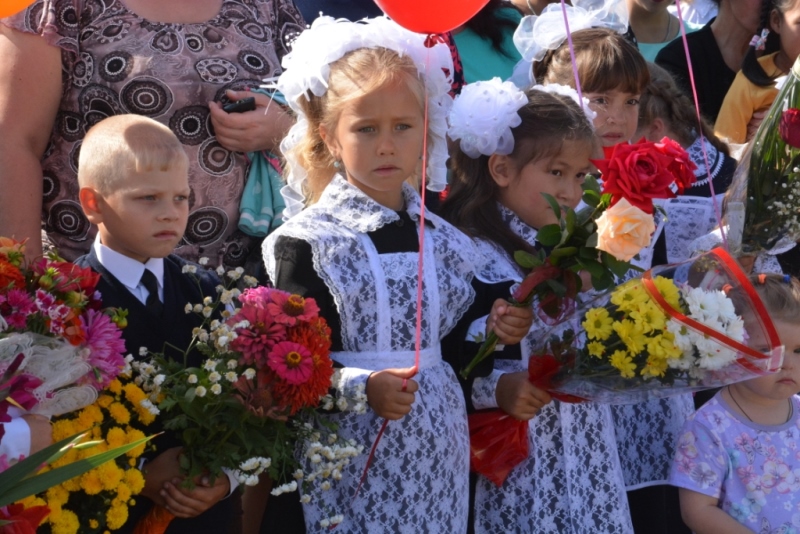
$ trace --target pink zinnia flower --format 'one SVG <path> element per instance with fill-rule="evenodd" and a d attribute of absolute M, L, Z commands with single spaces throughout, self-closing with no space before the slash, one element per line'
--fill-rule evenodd
<path fill-rule="evenodd" d="M 305 299 L 299 295 L 295 294 L 291 294 L 277 290 L 272 290 L 269 295 L 270 302 L 267 303 L 267 308 L 274 317 L 276 322 L 290 326 L 294 326 L 299 321 L 308 321 L 316 316 L 319 312 L 319 308 L 313 299 Z"/>
<path fill-rule="evenodd" d="M 313 370 L 313 361 L 310 351 L 301 345 L 290 341 L 283 341 L 276 344 L 268 358 L 268 365 L 280 378 L 290 384 L 297 385 L 302 384 L 310 378 Z"/>
<path fill-rule="evenodd" d="M 12 289 L 6 294 L 5 301 L 2 305 L 4 310 L 3 314 L 10 328 L 21 329 L 26 328 L 28 315 L 33 314 L 36 310 L 33 302 L 29 296 L 24 290 L 16 289 Z"/>
<path fill-rule="evenodd" d="M 121 330 L 116 326 L 106 314 L 93 310 L 89 310 L 79 318 L 86 335 L 85 345 L 89 350 L 88 363 L 98 372 L 96 377 L 94 372 L 85 376 L 87 382 L 99 391 L 108 385 L 117 375 L 125 365 L 124 356 L 126 349 Z"/>
<path fill-rule="evenodd" d="M 227 322 L 232 325 L 245 320 L 250 324 L 247 328 L 237 328 L 236 332 L 238 337 L 231 342 L 231 348 L 243 354 L 243 363 L 248 365 L 255 364 L 262 366 L 266 364 L 266 357 L 277 343 L 286 339 L 286 328 L 282 325 L 275 322 L 273 317 L 266 308 L 268 288 L 259 287 L 246 290 L 238 299 L 244 304 L 240 311 Z"/>

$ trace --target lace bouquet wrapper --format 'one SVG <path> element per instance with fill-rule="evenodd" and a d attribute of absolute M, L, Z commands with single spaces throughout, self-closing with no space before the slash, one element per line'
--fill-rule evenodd
<path fill-rule="evenodd" d="M 593 289 L 603 291 L 611 287 L 632 268 L 631 261 L 640 251 L 649 246 L 655 228 L 654 215 L 654 199 L 673 198 L 695 182 L 694 165 L 685 151 L 673 141 L 665 137 L 659 144 L 642 140 L 636 143 L 604 148 L 606 159 L 594 161 L 604 177 L 602 185 L 592 176 L 587 177 L 583 185 L 583 201 L 587 206 L 578 211 L 566 206 L 560 206 L 553 196 L 542 194 L 560 221 L 540 228 L 536 236 L 537 244 L 541 246 L 537 255 L 519 251 L 515 255 L 515 261 L 530 273 L 514 289 L 511 302 L 521 306 L 533 304 L 535 312 L 545 324 L 556 325 L 574 315 L 577 297 L 582 285 L 579 272 L 590 273 Z M 460 372 L 465 379 L 478 364 L 492 354 L 497 342 L 497 336 L 492 331 L 468 366 Z"/>
<path fill-rule="evenodd" d="M 741 253 L 753 255 L 763 252 L 780 253 L 793 247 L 800 237 L 800 62 L 796 61 L 787 78 L 755 136 L 750 159 L 746 198 L 742 200 L 745 212 L 743 228 L 736 228 L 735 221 L 728 221 L 731 225 L 732 242 L 736 243 L 736 238 L 741 234 Z"/>
<path fill-rule="evenodd" d="M 719 387 L 777 371 L 782 363 L 783 349 L 774 326 L 753 287 L 734 259 L 720 247 L 705 254 L 682 263 L 657 267 L 645 272 L 640 279 L 633 279 L 585 306 L 574 316 L 549 333 L 530 359 L 546 371 L 545 389 L 562 396 L 604 403 L 631 403 L 698 390 Z"/>
<path fill-rule="evenodd" d="M 114 309 L 103 309 L 100 294 L 94 290 L 100 275 L 53 256 L 41 258 L 29 263 L 24 262 L 24 244 L 0 236 L 0 373 L 5 375 L 3 388 L 14 389 L 11 399 L 31 412 L 47 416 L 59 415 L 80 409 L 96 401 L 98 392 L 110 383 L 123 368 L 125 347 L 120 330 L 126 323 L 126 312 Z M 0 406 L 0 413 L 6 414 L 9 403 L 6 399 Z"/>
<path fill-rule="evenodd" d="M 194 330 L 194 339 L 182 362 L 155 353 L 143 361 L 133 363 L 137 382 L 157 405 L 164 428 L 175 433 L 182 442 L 181 468 L 189 481 L 207 472 L 212 477 L 222 476 L 223 470 L 230 472 L 244 485 L 256 485 L 262 473 L 274 480 L 295 477 L 293 482 L 275 489 L 276 494 L 295 490 L 304 483 L 304 493 L 311 493 L 312 482 L 328 488 L 353 456 L 362 452 L 356 444 L 339 440 L 333 432 L 324 436 L 308 422 L 329 392 L 333 371 L 330 355 L 330 331 L 314 300 L 266 287 L 250 287 L 242 292 L 219 285 L 217 301 L 207 297 L 203 303 L 186 305 L 186 313 L 199 313 L 203 318 L 202 325 Z M 173 517 L 165 508 L 155 507 L 137 526 L 136 532 L 153 534 L 165 531 Z M 303 473 L 297 454 L 306 455 L 319 468 L 312 473 Z M 240 269 L 226 273 L 233 282 L 241 276 Z M 237 297 L 242 307 L 231 311 L 232 304 Z M 255 286 L 256 280 L 245 276 L 246 285 Z M 228 306 L 223 312 L 220 304 Z"/>

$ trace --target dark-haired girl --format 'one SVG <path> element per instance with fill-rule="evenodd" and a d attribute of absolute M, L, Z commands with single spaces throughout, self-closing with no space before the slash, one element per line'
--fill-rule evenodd
<path fill-rule="evenodd" d="M 558 220 L 541 193 L 549 193 L 562 205 L 576 207 L 581 197 L 581 185 L 591 165 L 589 160 L 596 144 L 591 124 L 578 104 L 576 92 L 567 87 L 553 85 L 521 93 L 508 83 L 493 82 L 467 85 L 453 107 L 449 136 L 457 142 L 452 154 L 453 170 L 452 190 L 443 206 L 444 216 L 474 239 L 485 257 L 495 258 L 476 274 L 476 300 L 445 343 L 451 343 L 445 354 L 461 353 L 462 361 L 452 363 L 462 369 L 478 348 L 472 335 L 481 332 L 493 300 L 508 296 L 511 285 L 521 280 L 525 274 L 512 258 L 516 250 L 537 250 L 537 229 Z M 526 369 L 534 347 L 547 330 L 544 324 L 536 321 L 519 346 L 503 348 L 468 380 L 465 388 L 469 409 L 499 408 L 518 420 L 528 420 L 529 457 L 515 467 L 500 487 L 479 474 L 474 491 L 474 533 L 517 532 L 556 532 L 566 534 L 593 532 L 620 534 L 632 532 L 610 409 L 607 405 L 561 403 L 530 383 Z M 479 104 L 492 109 L 494 119 L 482 122 L 470 112 Z"/>

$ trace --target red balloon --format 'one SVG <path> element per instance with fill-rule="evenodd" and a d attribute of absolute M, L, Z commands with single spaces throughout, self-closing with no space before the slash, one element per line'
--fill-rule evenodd
<path fill-rule="evenodd" d="M 8 17 L 17 13 L 23 10 L 33 3 L 34 0 L 0 0 L 0 18 Z"/>
<path fill-rule="evenodd" d="M 443 33 L 454 29 L 465 23 L 470 19 L 487 4 L 489 0 L 375 0 L 378 6 L 392 19 L 400 25 L 409 30 L 423 34 L 432 34 Z"/>

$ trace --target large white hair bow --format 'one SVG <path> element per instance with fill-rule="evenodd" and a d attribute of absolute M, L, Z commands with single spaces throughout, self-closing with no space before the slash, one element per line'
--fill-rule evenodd
<path fill-rule="evenodd" d="M 277 87 L 284 95 L 288 104 L 297 114 L 297 120 L 281 144 L 281 150 L 288 160 L 290 171 L 287 177 L 287 184 L 281 192 L 287 204 L 283 215 L 286 220 L 304 208 L 304 184 L 308 174 L 291 155 L 290 149 L 303 139 L 310 125 L 300 105 L 301 99 L 308 98 L 309 92 L 321 97 L 327 90 L 331 64 L 350 52 L 360 48 L 387 48 L 412 59 L 424 81 L 427 93 L 430 140 L 427 170 L 427 188 L 433 191 L 442 191 L 446 185 L 446 171 L 447 149 L 445 137 L 447 128 L 446 117 L 452 103 L 449 93 L 454 69 L 449 47 L 441 42 L 429 47 L 425 46 L 426 36 L 407 30 L 384 16 L 355 22 L 324 16 L 316 18 L 311 27 L 302 32 L 293 44 L 291 52 L 283 58 L 282 65 L 285 70 L 278 80 Z"/>
<path fill-rule="evenodd" d="M 513 36 L 514 43 L 525 61 L 530 62 L 541 61 L 547 51 L 556 49 L 568 38 L 561 3 L 548 4 L 539 16 L 527 16 L 523 18 Z M 573 0 L 572 5 L 565 6 L 571 33 L 579 30 L 597 27 L 605 27 L 620 33 L 627 32 L 629 15 L 624 0 Z"/>

